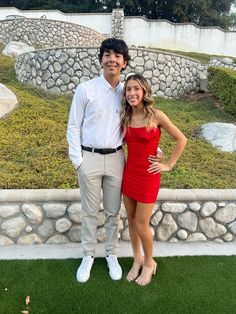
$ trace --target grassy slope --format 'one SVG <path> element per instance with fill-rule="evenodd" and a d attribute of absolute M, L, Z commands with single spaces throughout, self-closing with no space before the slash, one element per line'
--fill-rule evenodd
<path fill-rule="evenodd" d="M 184 56 L 195 59 L 199 61 L 204 64 L 208 64 L 210 61 L 210 59 L 214 57 L 219 58 L 223 58 L 226 56 L 218 55 L 211 55 L 203 53 L 191 52 L 181 51 L 169 50 L 156 48 L 156 49 L 165 52 L 169 53 L 168 52 Z M 234 62 L 235 64 L 236 62 L 236 58 L 232 57 L 230 57 Z M 151 49 L 153 49 L 152 47 Z"/>
<path fill-rule="evenodd" d="M 235 291 L 236 277 L 236 256 L 229 257 L 178 257 L 158 258 L 158 273 L 153 279 L 150 285 L 146 287 L 140 287 L 133 283 L 127 282 L 124 278 L 120 281 L 115 282 L 109 279 L 105 259 L 96 259 L 91 274 L 90 280 L 84 284 L 78 284 L 75 279 L 75 273 L 79 264 L 79 260 L 9 261 L 0 261 L 1 272 L 0 283 L 0 313 L 19 313 L 27 308 L 24 302 L 26 295 L 30 296 L 31 301 L 28 308 L 30 314 L 53 313 L 59 314 L 86 313 L 137 313 L 197 314 L 201 313 L 210 314 L 234 313 L 236 305 Z M 120 259 L 125 277 L 133 261 L 128 258 Z"/>
<path fill-rule="evenodd" d="M 0 55 L 0 82 L 4 83 L 16 93 L 20 106 L 4 119 L 0 121 L 0 188 L 77 188 L 77 181 L 75 172 L 69 161 L 67 156 L 66 127 L 71 98 L 51 96 L 44 92 L 29 86 L 18 83 L 14 78 L 13 63 L 12 59 Z M 236 174 L 235 170 L 236 160 L 236 154 L 225 153 L 217 150 L 204 141 L 193 136 L 194 129 L 204 123 L 212 121 L 233 122 L 233 116 L 226 114 L 215 107 L 211 98 L 200 101 L 192 101 L 184 99 L 174 100 L 157 100 L 157 107 L 164 111 L 188 137 L 189 141 L 185 152 L 181 159 L 172 172 L 162 176 L 162 187 L 169 188 L 236 188 Z M 160 145 L 167 157 L 173 143 L 164 133 Z"/>

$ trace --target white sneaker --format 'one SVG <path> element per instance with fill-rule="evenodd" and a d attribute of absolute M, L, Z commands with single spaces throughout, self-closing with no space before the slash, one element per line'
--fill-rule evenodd
<path fill-rule="evenodd" d="M 94 258 L 90 256 L 85 256 L 82 260 L 82 261 L 78 269 L 77 268 L 76 278 L 78 282 L 85 282 L 89 279 L 90 275 L 90 273 L 92 266 L 94 262 Z"/>
<path fill-rule="evenodd" d="M 122 271 L 121 266 L 120 266 L 116 255 L 108 255 L 106 258 L 109 270 L 109 274 L 112 280 L 120 280 L 122 276 Z"/>

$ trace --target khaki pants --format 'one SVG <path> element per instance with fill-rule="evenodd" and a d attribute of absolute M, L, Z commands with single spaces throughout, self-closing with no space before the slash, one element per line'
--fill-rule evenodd
<path fill-rule="evenodd" d="M 101 188 L 103 192 L 103 204 L 105 215 L 105 233 L 106 237 L 105 246 L 106 255 L 113 254 L 117 254 L 118 244 L 119 214 L 121 199 L 121 187 L 125 160 L 123 150 L 120 150 L 115 153 L 103 155 L 101 154 L 91 152 L 83 151 L 83 162 L 78 171 L 78 175 L 81 195 L 82 215 L 82 243 L 84 255 L 94 256 L 97 242 L 97 233 L 98 217 L 101 199 Z"/>

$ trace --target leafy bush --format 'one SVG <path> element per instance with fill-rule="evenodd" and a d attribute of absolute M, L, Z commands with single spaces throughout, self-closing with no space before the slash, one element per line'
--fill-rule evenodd
<path fill-rule="evenodd" d="M 210 67 L 209 70 L 209 84 L 210 88 L 215 95 L 222 103 L 225 110 L 234 115 L 236 115 L 236 71 L 229 69 L 218 67 Z"/>

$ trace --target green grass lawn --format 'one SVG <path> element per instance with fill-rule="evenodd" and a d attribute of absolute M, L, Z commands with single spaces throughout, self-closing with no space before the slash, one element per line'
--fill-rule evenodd
<path fill-rule="evenodd" d="M 17 82 L 14 76 L 13 65 L 13 59 L 0 55 L 0 81 L 7 85 L 16 95 L 20 105 L 4 119 L 0 119 L 0 189 L 32 188 L 77 188 L 77 180 L 75 171 L 68 158 L 68 149 L 66 141 L 66 130 L 69 110 L 71 102 L 71 97 L 51 95 L 39 89 Z M 235 117 L 224 112 L 216 106 L 216 100 L 212 97 L 206 97 L 199 100 L 193 100 L 185 98 L 174 100 L 156 99 L 156 107 L 164 111 L 179 128 L 184 132 L 188 139 L 188 143 L 185 152 L 171 173 L 162 174 L 162 188 L 236 188 L 236 153 L 228 153 L 217 150 L 203 140 L 195 137 L 195 131 L 201 124 L 215 121 L 224 122 L 235 122 Z M 167 159 L 174 143 L 163 131 L 160 145 Z"/>
<path fill-rule="evenodd" d="M 81 284 L 77 283 L 75 276 L 76 270 L 80 262 L 76 259 L 64 260 L 11 261 L 0 261 L 1 274 L 0 279 L 0 314 L 15 314 L 28 309 L 30 314 L 53 313 L 57 314 L 114 313 L 145 313 L 198 314 L 202 313 L 217 314 L 235 313 L 236 303 L 235 293 L 236 281 L 236 256 L 222 257 L 210 257 L 179 257 L 157 258 L 158 266 L 158 273 L 153 278 L 151 284 L 145 287 L 140 287 L 123 279 L 116 282 L 109 278 L 105 259 L 96 259 L 91 274 L 91 278 L 87 283 Z M 131 258 L 121 258 L 120 261 L 125 277 L 132 263 Z M 31 301 L 28 308 L 25 304 L 25 299 L 28 294 Z"/>

